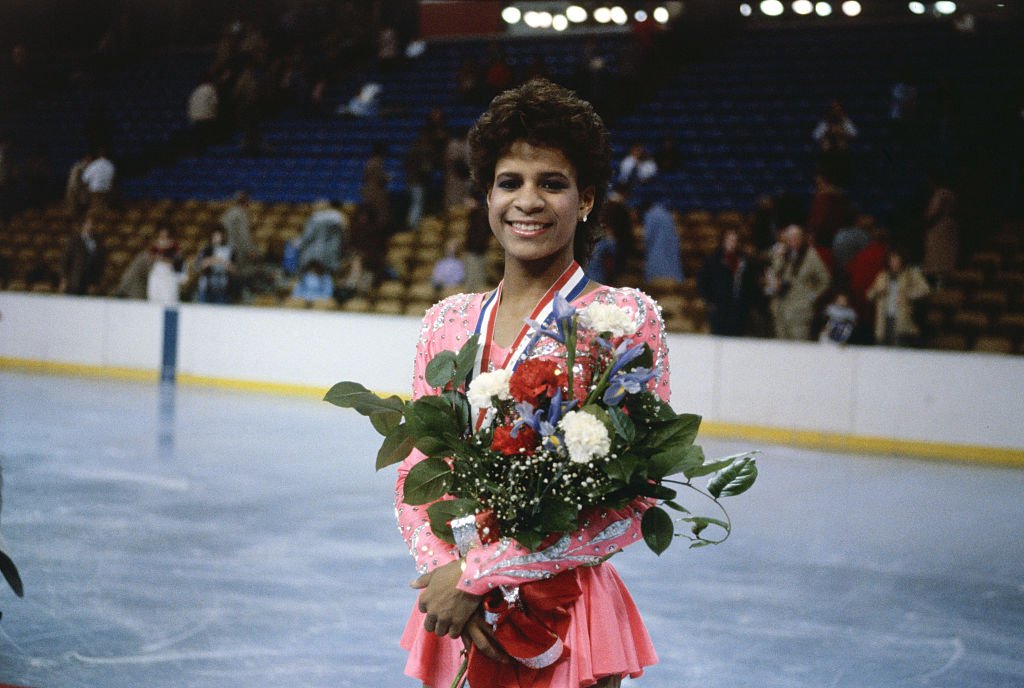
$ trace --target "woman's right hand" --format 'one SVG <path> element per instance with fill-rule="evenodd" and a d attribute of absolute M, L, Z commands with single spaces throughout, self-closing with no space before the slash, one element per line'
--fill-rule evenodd
<path fill-rule="evenodd" d="M 503 649 L 495 638 L 493 628 L 484 620 L 482 608 L 467 621 L 462 634 L 462 638 L 467 651 L 474 646 L 487 657 L 493 661 L 504 664 L 511 663 L 512 659 Z"/>

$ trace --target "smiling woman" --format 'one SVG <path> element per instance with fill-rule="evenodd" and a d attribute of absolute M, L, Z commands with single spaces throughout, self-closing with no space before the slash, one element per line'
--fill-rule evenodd
<path fill-rule="evenodd" d="M 440 393 L 429 382 L 428 365 L 440 352 L 457 350 L 476 334 L 481 344 L 470 378 L 483 381 L 490 375 L 514 371 L 521 362 L 544 362 L 587 387 L 593 367 L 585 355 L 569 357 L 567 346 L 576 351 L 576 341 L 531 336 L 531 329 L 548 329 L 559 305 L 581 309 L 594 303 L 620 309 L 635 339 L 651 353 L 651 375 L 635 384 L 667 401 L 670 389 L 666 340 L 657 304 L 636 289 L 615 289 L 591 281 L 583 270 L 611 171 L 607 129 L 590 104 L 547 80 L 536 80 L 497 96 L 470 132 L 472 176 L 486 192 L 489 226 L 505 252 L 503 280 L 492 293 L 451 296 L 430 309 L 423 320 L 416 356 L 413 395 L 416 399 Z M 421 591 L 401 642 L 410 653 L 405 672 L 434 688 L 452 685 L 459 672 L 463 647 L 471 649 L 468 670 L 476 684 L 482 670 L 497 678 L 482 683 L 507 688 L 521 686 L 572 688 L 619 686 L 623 676 L 639 677 L 657 658 L 643 622 L 620 577 L 604 558 L 641 538 L 641 519 L 651 502 L 640 497 L 618 508 L 583 509 L 567 550 L 552 546 L 534 551 L 508 536 L 462 551 L 431 530 L 429 513 L 432 506 L 406 496 L 406 477 L 426 457 L 416 449 L 400 464 L 394 500 L 399 523 L 421 575 L 412 585 Z M 564 617 L 557 626 L 557 645 L 514 662 L 494 636 L 493 618 L 487 615 L 498 589 L 517 599 L 555 598 L 574 590 L 559 607 Z M 488 419 L 482 414 L 476 426 L 487 427 Z M 577 413 L 571 403 L 563 410 Z M 572 651 L 561 654 L 562 643 Z"/>

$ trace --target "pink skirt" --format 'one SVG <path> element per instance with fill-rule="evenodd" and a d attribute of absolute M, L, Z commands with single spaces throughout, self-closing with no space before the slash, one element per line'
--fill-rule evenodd
<path fill-rule="evenodd" d="M 609 562 L 597 566 L 578 569 L 581 595 L 571 608 L 571 618 L 565 639 L 570 653 L 556 664 L 550 685 L 554 688 L 582 688 L 593 685 L 603 677 L 615 675 L 635 678 L 643 675 L 643 668 L 657 663 L 657 656 L 642 619 L 624 583 Z M 447 688 L 455 677 L 461 664 L 462 640 L 438 636 L 423 629 L 424 616 L 415 605 L 399 644 L 410 653 L 404 673 L 434 688 Z"/>

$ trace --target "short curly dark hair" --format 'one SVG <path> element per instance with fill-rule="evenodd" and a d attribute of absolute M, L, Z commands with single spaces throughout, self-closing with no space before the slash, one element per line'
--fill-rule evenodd
<path fill-rule="evenodd" d="M 496 96 L 469 132 L 471 174 L 475 182 L 483 189 L 490 190 L 497 162 L 519 140 L 534 146 L 556 149 L 563 153 L 576 170 L 578 187 L 582 190 L 592 186 L 594 190 L 594 206 L 585 222 L 578 222 L 574 243 L 574 257 L 582 261 L 589 257 L 593 244 L 612 169 L 608 129 L 590 103 L 580 98 L 572 91 L 545 79 L 538 78 Z"/>

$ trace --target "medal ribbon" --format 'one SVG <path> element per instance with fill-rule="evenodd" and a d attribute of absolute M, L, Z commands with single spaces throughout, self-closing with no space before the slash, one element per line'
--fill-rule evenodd
<path fill-rule="evenodd" d="M 560 295 L 570 302 L 580 297 L 590 280 L 578 262 L 573 261 L 552 285 L 536 305 L 529 318 L 547 328 L 553 316 L 553 306 L 556 295 Z M 482 344 L 478 349 L 473 372 L 473 378 L 486 370 L 491 357 L 493 333 L 503 285 L 503 280 L 491 295 L 486 299 L 479 316 L 475 331 L 482 338 Z M 504 361 L 497 367 L 515 369 L 521 361 L 525 359 L 541 334 L 535 333 L 530 337 L 531 327 L 525 323 L 513 343 Z"/>

